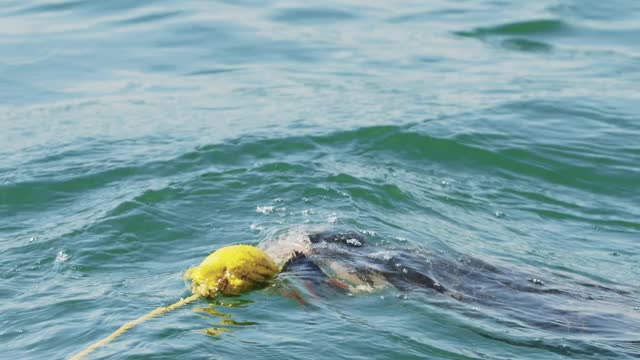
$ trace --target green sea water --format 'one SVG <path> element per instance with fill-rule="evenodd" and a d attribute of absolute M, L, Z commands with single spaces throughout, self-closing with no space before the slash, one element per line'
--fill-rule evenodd
<path fill-rule="evenodd" d="M 640 349 L 640 2 L 629 0 L 458 1 L 348 2 L 256 1 L 7 1 L 0 2 L 0 355 L 4 359 L 65 359 L 111 333 L 125 322 L 190 294 L 181 274 L 220 246 L 241 243 L 257 244 L 295 229 L 319 227 L 361 232 L 374 247 L 434 253 L 460 265 L 459 274 L 476 270 L 459 259 L 475 259 L 499 269 L 504 278 L 478 279 L 471 276 L 450 276 L 443 286 L 469 285 L 493 295 L 492 303 L 457 300 L 434 291 L 386 289 L 366 294 L 316 296 L 297 283 L 305 304 L 282 294 L 282 283 L 238 297 L 203 300 L 139 326 L 89 357 L 98 359 L 637 359 Z M 522 302 L 517 288 L 537 282 L 540 290 L 562 288 L 571 294 L 533 293 Z"/>

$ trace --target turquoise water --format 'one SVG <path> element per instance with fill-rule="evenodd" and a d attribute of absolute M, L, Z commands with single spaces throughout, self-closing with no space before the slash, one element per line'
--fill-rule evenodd
<path fill-rule="evenodd" d="M 417 249 L 449 259 L 477 259 L 505 273 L 500 283 L 528 285 L 540 278 L 540 290 L 561 288 L 572 294 L 532 293 L 523 302 L 515 285 L 496 288 L 497 279 L 452 276 L 444 286 L 469 285 L 493 295 L 494 302 L 459 301 L 429 290 L 402 291 L 391 288 L 372 293 L 315 297 L 299 285 L 307 305 L 281 295 L 282 283 L 239 297 L 202 301 L 140 326 L 90 356 L 94 359 L 328 358 L 375 359 L 628 359 L 640 357 L 640 2 L 632 0 L 455 1 L 351 2 L 199 1 L 4 1 L 0 6 L 0 351 L 6 359 L 64 359 L 114 331 L 123 323 L 189 294 L 181 273 L 221 245 L 262 242 L 293 228 L 323 226 L 360 232 L 379 248 Z"/>

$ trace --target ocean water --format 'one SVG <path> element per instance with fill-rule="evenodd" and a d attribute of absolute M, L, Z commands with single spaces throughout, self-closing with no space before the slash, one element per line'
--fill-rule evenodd
<path fill-rule="evenodd" d="M 640 349 L 640 2 L 633 0 L 452 1 L 347 2 L 258 1 L 5 1 L 0 3 L 0 351 L 8 359 L 64 359 L 106 336 L 125 322 L 189 294 L 181 274 L 220 246 L 239 243 L 257 244 L 291 230 L 320 226 L 363 233 L 373 247 L 434 254 L 458 266 L 456 272 L 441 272 L 444 287 L 472 287 L 493 301 L 460 301 L 428 289 L 402 290 L 389 287 L 370 293 L 318 297 L 297 283 L 305 304 L 282 294 L 282 283 L 238 297 L 204 300 L 143 324 L 91 355 L 90 359 L 606 359 L 638 359 Z M 475 260 L 498 270 L 500 277 L 479 273 Z"/>

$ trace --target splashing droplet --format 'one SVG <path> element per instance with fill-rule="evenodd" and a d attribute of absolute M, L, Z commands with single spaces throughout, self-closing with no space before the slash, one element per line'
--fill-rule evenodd
<path fill-rule="evenodd" d="M 264 214 L 268 214 L 273 212 L 274 210 L 274 206 L 257 206 L 256 208 L 256 212 Z"/>
<path fill-rule="evenodd" d="M 67 262 L 70 258 L 70 257 L 64 250 L 60 250 L 56 255 L 55 262 L 58 263 L 62 263 Z"/>

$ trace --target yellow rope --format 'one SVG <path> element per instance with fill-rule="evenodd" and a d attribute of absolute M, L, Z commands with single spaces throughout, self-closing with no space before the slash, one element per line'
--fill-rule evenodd
<path fill-rule="evenodd" d="M 198 299 L 201 296 L 198 294 L 194 294 L 186 298 L 180 300 L 172 305 L 159 307 L 149 313 L 134 320 L 126 323 L 119 328 L 109 336 L 91 345 L 86 349 L 70 358 L 70 360 L 78 360 L 82 359 L 94 351 L 98 348 L 106 345 L 127 331 L 140 324 L 152 318 L 166 313 L 188 304 Z"/>

